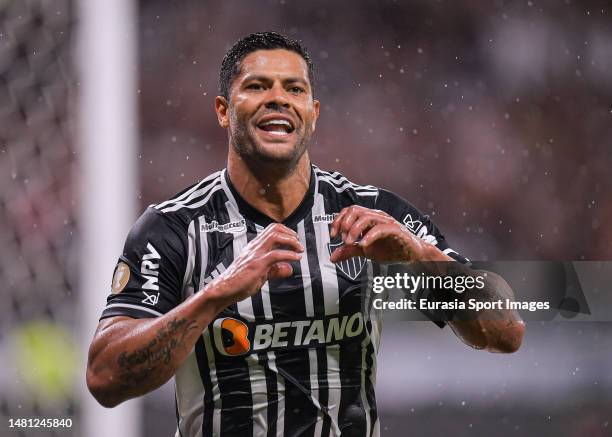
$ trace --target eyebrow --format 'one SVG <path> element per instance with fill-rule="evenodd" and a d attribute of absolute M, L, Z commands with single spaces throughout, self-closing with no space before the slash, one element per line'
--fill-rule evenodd
<path fill-rule="evenodd" d="M 254 76 L 249 76 L 245 77 L 244 82 L 253 80 L 265 82 L 270 81 L 270 77 L 269 76 L 261 75 L 252 75 Z M 282 79 L 283 84 L 284 83 L 298 83 L 307 84 L 308 82 L 304 79 L 300 77 L 289 77 Z"/>

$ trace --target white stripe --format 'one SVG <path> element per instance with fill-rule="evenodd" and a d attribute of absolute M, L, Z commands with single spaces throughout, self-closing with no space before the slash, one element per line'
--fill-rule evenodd
<path fill-rule="evenodd" d="M 300 265 L 302 276 L 306 313 L 308 317 L 314 317 L 314 308 L 313 293 L 308 260 L 307 254 L 305 250 L 300 259 Z M 297 224 L 297 231 L 298 237 L 303 246 L 306 247 L 306 241 L 304 219 Z"/>
<path fill-rule="evenodd" d="M 216 181 L 202 190 L 199 190 L 204 191 L 197 196 L 196 197 L 194 192 L 193 195 L 196 199 L 205 195 L 204 199 L 194 203 L 190 204 L 185 203 L 191 200 L 196 200 L 194 199 L 187 199 L 172 206 L 167 207 L 161 210 L 163 213 L 169 212 L 176 211 L 182 208 L 194 209 L 199 207 L 207 203 L 210 198 L 214 193 L 222 188 L 217 179 Z"/>
<path fill-rule="evenodd" d="M 365 388 L 365 373 L 367 364 L 366 361 L 367 350 L 366 346 L 371 340 L 366 336 L 361 344 L 362 352 L 361 368 L 360 389 L 360 396 L 364 407 L 364 411 L 366 419 L 366 435 L 369 436 L 371 429 L 371 408 L 368 401 Z"/>
<path fill-rule="evenodd" d="M 306 314 L 309 318 L 314 316 L 314 305 L 312 284 L 308 259 L 306 250 L 300 260 L 300 264 L 304 293 Z M 308 351 L 309 355 L 310 375 L 311 397 L 315 399 L 319 405 L 319 384 L 318 373 L 317 350 L 311 347 Z M 306 240 L 304 219 L 297 224 L 297 231 L 298 237 L 303 246 L 306 248 Z M 317 420 L 315 427 L 314 435 L 320 435 L 322 430 L 323 418 L 324 414 L 319 407 L 317 415 Z"/>
<path fill-rule="evenodd" d="M 267 433 L 267 418 L 268 398 L 265 369 L 260 365 L 256 354 L 251 354 L 245 358 L 248 364 L 252 403 L 253 431 L 253 436 L 261 436 L 265 437 Z M 250 297 L 237 303 L 238 314 L 245 319 L 251 321 L 255 321 L 252 298 Z M 241 254 L 248 243 L 247 232 L 245 228 L 245 231 L 238 234 L 233 235 L 233 253 L 235 259 Z M 243 219 L 232 196 L 225 204 L 229 217 L 230 222 L 235 222 Z"/>
<path fill-rule="evenodd" d="M 269 287 L 268 280 L 263 285 L 260 292 L 262 299 L 264 311 L 264 315 L 266 320 L 271 320 L 273 317 L 271 306 Z M 257 224 L 255 224 L 257 235 L 264 231 L 263 227 Z"/>
<path fill-rule="evenodd" d="M 378 196 L 378 190 L 358 190 L 353 186 L 349 183 L 339 187 L 335 185 L 323 177 L 318 178 L 324 182 L 328 182 L 331 187 L 333 187 L 336 192 L 340 193 L 345 191 L 348 189 L 352 189 L 357 195 L 362 196 Z"/>
<path fill-rule="evenodd" d="M 198 232 L 200 240 L 200 274 L 198 287 L 198 291 L 203 289 L 205 285 L 204 279 L 205 279 L 208 263 L 208 242 L 207 233 L 202 232 Z M 205 216 L 201 216 L 194 220 L 194 226 L 199 231 L 202 221 L 205 221 Z"/>
<path fill-rule="evenodd" d="M 213 402 L 214 406 L 212 422 L 212 430 L 214 436 L 220 436 L 220 420 L 222 403 L 218 381 L 216 373 L 216 367 L 214 357 L 214 353 L 211 342 L 211 334 L 207 328 L 203 333 L 203 337 L 210 370 L 211 383 L 212 387 Z"/>
<path fill-rule="evenodd" d="M 193 294 L 193 287 L 192 280 L 195 262 L 195 220 L 194 220 L 189 223 L 187 235 L 188 239 L 187 244 L 188 249 L 187 260 L 183 282 L 182 293 L 182 301 L 184 301 L 188 295 Z"/>
<path fill-rule="evenodd" d="M 319 169 L 318 172 L 316 169 L 315 171 L 319 176 L 324 178 L 331 182 L 335 182 L 341 185 L 348 183 L 357 189 L 372 190 L 378 190 L 378 188 L 374 186 L 370 185 L 360 185 L 352 182 L 338 172 L 334 172 L 334 174 L 331 174 L 328 172 L 323 171 Z"/>
<path fill-rule="evenodd" d="M 330 241 L 329 232 L 329 225 L 324 222 L 314 223 L 320 273 L 323 287 L 325 314 L 327 316 L 339 313 L 339 299 L 338 280 L 335 266 L 329 259 L 329 253 L 327 246 Z M 331 421 L 331 433 L 336 436 L 340 436 L 340 430 L 338 424 L 338 413 L 340 401 L 341 388 L 339 358 L 339 345 L 326 346 L 327 356 L 327 377 L 329 389 L 328 402 L 329 414 Z M 313 217 L 314 215 L 326 215 L 323 195 L 317 192 L 315 198 L 312 213 Z"/>
<path fill-rule="evenodd" d="M 341 398 L 342 383 L 340 379 L 340 345 L 337 344 L 326 347 L 327 359 L 327 377 L 329 390 L 328 391 L 328 403 L 329 413 L 331 420 L 331 435 L 339 437 L 341 434 L 338 424 L 338 415 Z"/>
<path fill-rule="evenodd" d="M 179 425 L 180 435 L 192 435 L 196 437 L 202 437 L 202 430 L 204 403 L 204 389 L 194 349 L 193 349 L 176 371 L 175 380 L 175 391 L 179 420 Z M 195 219 L 189 224 L 188 231 L 188 262 L 183 283 L 183 301 L 194 295 L 194 289 L 192 281 L 195 259 Z"/>
<path fill-rule="evenodd" d="M 284 378 L 278 374 L 278 370 L 276 366 L 275 358 L 275 354 L 272 352 L 268 352 L 268 365 L 270 369 L 276 374 L 277 380 L 277 390 L 278 396 L 277 409 L 278 413 L 277 420 L 277 431 L 276 433 L 277 437 L 285 437 L 284 428 L 285 406 L 285 389 Z"/>
<path fill-rule="evenodd" d="M 128 308 L 141 310 L 155 315 L 158 316 L 162 316 L 163 314 L 150 308 L 146 307 L 142 307 L 137 305 L 121 303 L 115 303 L 113 304 L 107 305 L 105 309 L 112 308 Z"/>
<path fill-rule="evenodd" d="M 204 403 L 204 388 L 200 374 L 194 348 L 176 371 L 175 380 L 175 391 L 179 420 L 179 425 L 180 435 L 192 435 L 196 437 L 202 437 L 202 430 Z M 192 281 L 193 272 L 195 260 L 195 220 L 189 224 L 188 231 L 188 262 L 183 283 L 183 301 L 192 296 L 194 292 Z"/>
<path fill-rule="evenodd" d="M 284 437 L 284 407 L 285 403 L 284 396 L 285 391 L 284 380 L 278 373 L 278 370 L 276 366 L 276 360 L 275 353 L 271 351 L 267 352 L 268 362 L 268 368 L 276 374 L 278 399 L 277 406 L 277 437 Z M 262 299 L 264 314 L 266 320 L 272 320 L 273 316 L 270 297 L 269 286 L 268 280 L 263 285 L 260 291 Z M 255 227 L 258 235 L 265 230 L 262 226 L 255 224 Z M 267 410 L 265 413 L 267 419 Z"/>
<path fill-rule="evenodd" d="M 153 206 L 157 209 L 161 209 L 167 207 L 171 203 L 182 201 L 188 196 L 189 196 L 197 190 L 199 190 L 202 186 L 204 184 L 219 176 L 221 172 L 219 171 L 210 175 L 200 182 L 195 185 L 189 190 L 174 198 L 163 202 L 159 204 Z"/>
<path fill-rule="evenodd" d="M 197 437 L 202 436 L 202 431 L 204 404 L 203 400 L 204 394 L 204 388 L 200 374 L 196 356 L 193 349 L 177 370 L 175 376 L 175 390 L 179 420 L 179 424 L 180 435 L 187 435 Z"/>
<path fill-rule="evenodd" d="M 329 176 L 319 175 L 319 178 L 339 188 L 343 187 L 347 185 L 351 186 L 353 188 L 358 191 L 378 191 L 378 188 L 370 185 L 366 186 L 359 185 L 351 182 L 345 179 L 341 181 L 337 181 L 328 177 Z"/>
<path fill-rule="evenodd" d="M 233 239 L 232 243 L 234 260 L 242 253 L 247 244 L 247 233 L 246 226 L 244 231 L 239 233 L 233 234 Z M 249 321 L 254 321 L 254 314 L 252 302 L 252 298 L 250 297 L 238 302 L 237 303 L 237 308 L 239 315 Z M 243 216 L 239 213 L 237 205 L 231 200 L 229 200 L 224 204 L 228 212 L 230 222 L 237 222 L 243 219 Z"/>
<path fill-rule="evenodd" d="M 259 365 L 258 354 L 252 354 L 245 357 L 248 365 L 251 385 L 252 402 L 253 414 L 252 412 L 253 422 L 253 437 L 261 436 L 266 437 L 268 428 L 267 417 L 268 397 L 265 372 L 263 366 Z"/>
<path fill-rule="evenodd" d="M 213 402 L 213 417 L 212 424 L 213 434 L 218 436 L 220 433 L 220 424 L 221 404 L 220 391 L 218 383 L 218 379 L 216 374 L 215 357 L 211 342 L 211 334 L 207 327 L 202 334 L 204 342 L 209 369 L 212 390 Z M 209 249 L 208 244 L 207 233 L 199 233 L 200 243 L 200 258 L 201 262 L 200 269 L 200 280 L 198 286 L 198 290 L 204 289 L 204 279 L 208 264 L 208 253 Z M 195 225 L 199 231 L 201 220 L 204 220 L 203 215 L 195 220 Z M 202 401 L 204 397 L 202 394 Z"/>

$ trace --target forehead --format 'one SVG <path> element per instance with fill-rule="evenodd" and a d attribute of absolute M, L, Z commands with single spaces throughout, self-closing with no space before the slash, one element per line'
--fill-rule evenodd
<path fill-rule="evenodd" d="M 306 61 L 297 53 L 283 49 L 273 49 L 271 50 L 258 50 L 247 55 L 242 61 L 240 65 L 240 72 L 237 79 L 242 80 L 247 79 L 251 76 L 266 76 L 283 78 L 284 77 L 297 77 L 308 81 L 308 67 Z"/>

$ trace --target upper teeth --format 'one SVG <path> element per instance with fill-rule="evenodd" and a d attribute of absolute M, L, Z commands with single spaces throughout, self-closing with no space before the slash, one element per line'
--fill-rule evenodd
<path fill-rule="evenodd" d="M 278 119 L 272 119 L 274 120 L 270 120 L 260 124 L 262 125 L 260 126 L 273 125 L 271 124 L 278 125 L 284 125 L 290 128 L 292 127 L 290 123 L 286 120 Z"/>

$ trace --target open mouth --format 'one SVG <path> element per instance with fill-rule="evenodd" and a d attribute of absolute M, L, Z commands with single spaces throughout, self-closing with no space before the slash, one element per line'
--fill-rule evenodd
<path fill-rule="evenodd" d="M 285 119 L 275 118 L 271 118 L 261 122 L 256 126 L 260 129 L 268 133 L 278 137 L 286 136 L 290 134 L 295 130 L 293 126 L 289 121 Z"/>

